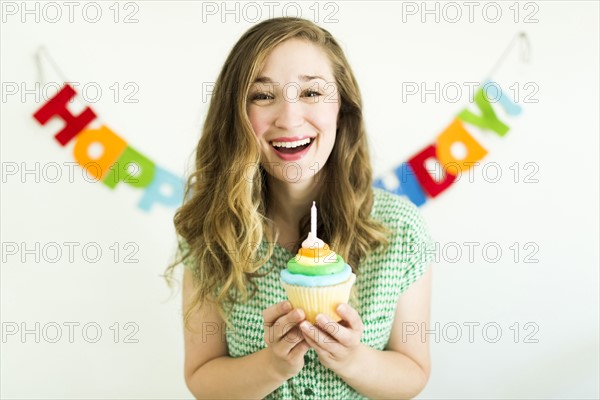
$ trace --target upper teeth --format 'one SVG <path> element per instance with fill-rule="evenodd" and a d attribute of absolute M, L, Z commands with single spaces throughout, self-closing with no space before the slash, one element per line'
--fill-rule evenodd
<path fill-rule="evenodd" d="M 309 144 L 311 140 L 310 138 L 300 140 L 291 142 L 281 142 L 273 141 L 272 144 L 275 148 L 276 147 L 295 148 L 306 144 Z"/>

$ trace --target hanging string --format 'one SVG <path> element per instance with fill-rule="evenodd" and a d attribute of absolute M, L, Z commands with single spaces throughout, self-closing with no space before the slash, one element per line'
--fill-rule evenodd
<path fill-rule="evenodd" d="M 46 82 L 42 60 L 43 56 L 49 63 L 54 71 L 59 77 L 65 85 L 70 82 L 66 77 L 66 76 L 52 57 L 49 52 L 44 45 L 40 45 L 35 54 L 35 62 L 37 70 L 38 76 L 38 82 L 41 84 L 47 83 Z M 89 105 L 79 92 L 75 90 L 75 100 L 83 106 L 88 107 Z M 103 122 L 102 118 L 97 115 L 96 120 L 101 123 Z"/>
<path fill-rule="evenodd" d="M 40 78 L 40 83 L 44 83 L 43 77 L 44 77 L 41 59 L 42 55 L 50 63 L 52 67 L 64 83 L 69 82 L 65 75 L 57 64 L 51 56 L 45 46 L 41 45 L 36 52 L 35 57 L 36 55 L 36 62 L 38 70 L 38 75 Z"/>
<path fill-rule="evenodd" d="M 525 32 L 519 32 L 511 41 L 506 48 L 487 75 L 487 79 L 490 79 L 502 65 L 505 60 L 508 56 L 515 45 L 515 44 L 519 43 L 519 57 L 522 62 L 529 63 L 531 56 L 531 48 L 529 38 Z M 65 75 L 49 53 L 45 46 L 41 45 L 35 53 L 35 62 L 38 74 L 38 81 L 42 85 L 45 81 L 45 77 L 41 60 L 42 56 L 48 61 L 61 80 L 65 83 L 69 82 Z M 76 94 L 76 100 L 86 107 L 87 103 L 77 91 Z"/>
<path fill-rule="evenodd" d="M 501 66 L 512 50 L 516 43 L 519 43 L 519 57 L 522 62 L 529 63 L 531 56 L 531 48 L 528 36 L 525 32 L 519 32 L 511 41 L 494 65 L 486 77 L 490 80 Z"/>
<path fill-rule="evenodd" d="M 37 72 L 37 82 L 41 84 L 42 84 L 46 81 L 42 65 L 41 56 L 42 47 L 39 47 L 35 54 L 35 61 Z"/>

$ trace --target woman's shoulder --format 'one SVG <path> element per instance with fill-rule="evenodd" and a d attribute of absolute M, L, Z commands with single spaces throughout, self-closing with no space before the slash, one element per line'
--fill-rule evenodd
<path fill-rule="evenodd" d="M 384 190 L 379 188 L 373 188 L 373 197 L 374 199 L 370 217 L 392 228 L 407 224 L 407 223 L 416 222 L 421 220 L 421 216 L 416 205 L 409 200 L 406 196 L 401 196 Z"/>
<path fill-rule="evenodd" d="M 186 240 L 181 236 L 177 234 L 177 249 L 176 256 L 178 261 L 176 262 L 183 264 L 185 268 L 195 272 L 196 267 L 191 251 L 190 246 L 187 240 Z"/>

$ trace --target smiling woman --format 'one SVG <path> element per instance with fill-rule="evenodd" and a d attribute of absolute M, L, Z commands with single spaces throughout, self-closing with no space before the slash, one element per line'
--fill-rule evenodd
<path fill-rule="evenodd" d="M 329 59 L 323 50 L 310 42 L 299 39 L 290 39 L 275 47 L 271 52 L 257 79 L 253 83 L 247 108 L 249 121 L 261 147 L 262 162 L 275 166 L 268 172 L 281 182 L 286 180 L 285 172 L 287 164 L 281 161 L 297 161 L 303 181 L 309 181 L 325 165 L 335 143 L 339 105 L 339 100 Z"/>
<path fill-rule="evenodd" d="M 426 329 L 429 319 L 431 273 L 426 271 L 434 253 L 426 251 L 432 243 L 416 207 L 406 199 L 372 188 L 372 174 L 358 86 L 343 51 L 330 33 L 309 21 L 297 18 L 275 18 L 259 23 L 244 34 L 230 52 L 216 83 L 196 155 L 196 169 L 188 181 L 186 201 L 175 216 L 175 226 L 181 238 L 181 259 L 185 265 L 183 299 L 185 314 L 185 378 L 190 390 L 197 398 L 298 398 L 312 395 L 318 398 L 413 397 L 422 390 L 429 376 L 429 346 L 417 336 L 403 337 L 402 326 L 406 321 Z M 346 260 L 357 276 L 354 301 L 338 306 L 339 324 L 320 314 L 309 331 L 304 310 L 291 308 L 278 276 L 310 230 L 310 205 L 315 201 L 322 216 L 314 230 Z M 413 252 L 415 243 L 424 252 Z"/>

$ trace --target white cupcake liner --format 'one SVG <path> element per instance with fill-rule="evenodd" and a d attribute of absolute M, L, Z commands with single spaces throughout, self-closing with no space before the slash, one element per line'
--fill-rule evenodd
<path fill-rule="evenodd" d="M 336 285 L 311 287 L 288 284 L 282 281 L 281 284 L 286 291 L 289 300 L 293 307 L 303 309 L 306 315 L 306 320 L 314 324 L 316 321 L 316 316 L 320 313 L 326 315 L 334 321 L 340 321 L 341 317 L 336 312 L 336 308 L 342 303 L 347 303 L 349 299 L 352 287 L 356 279 L 356 276 L 353 272 L 346 281 Z"/>

